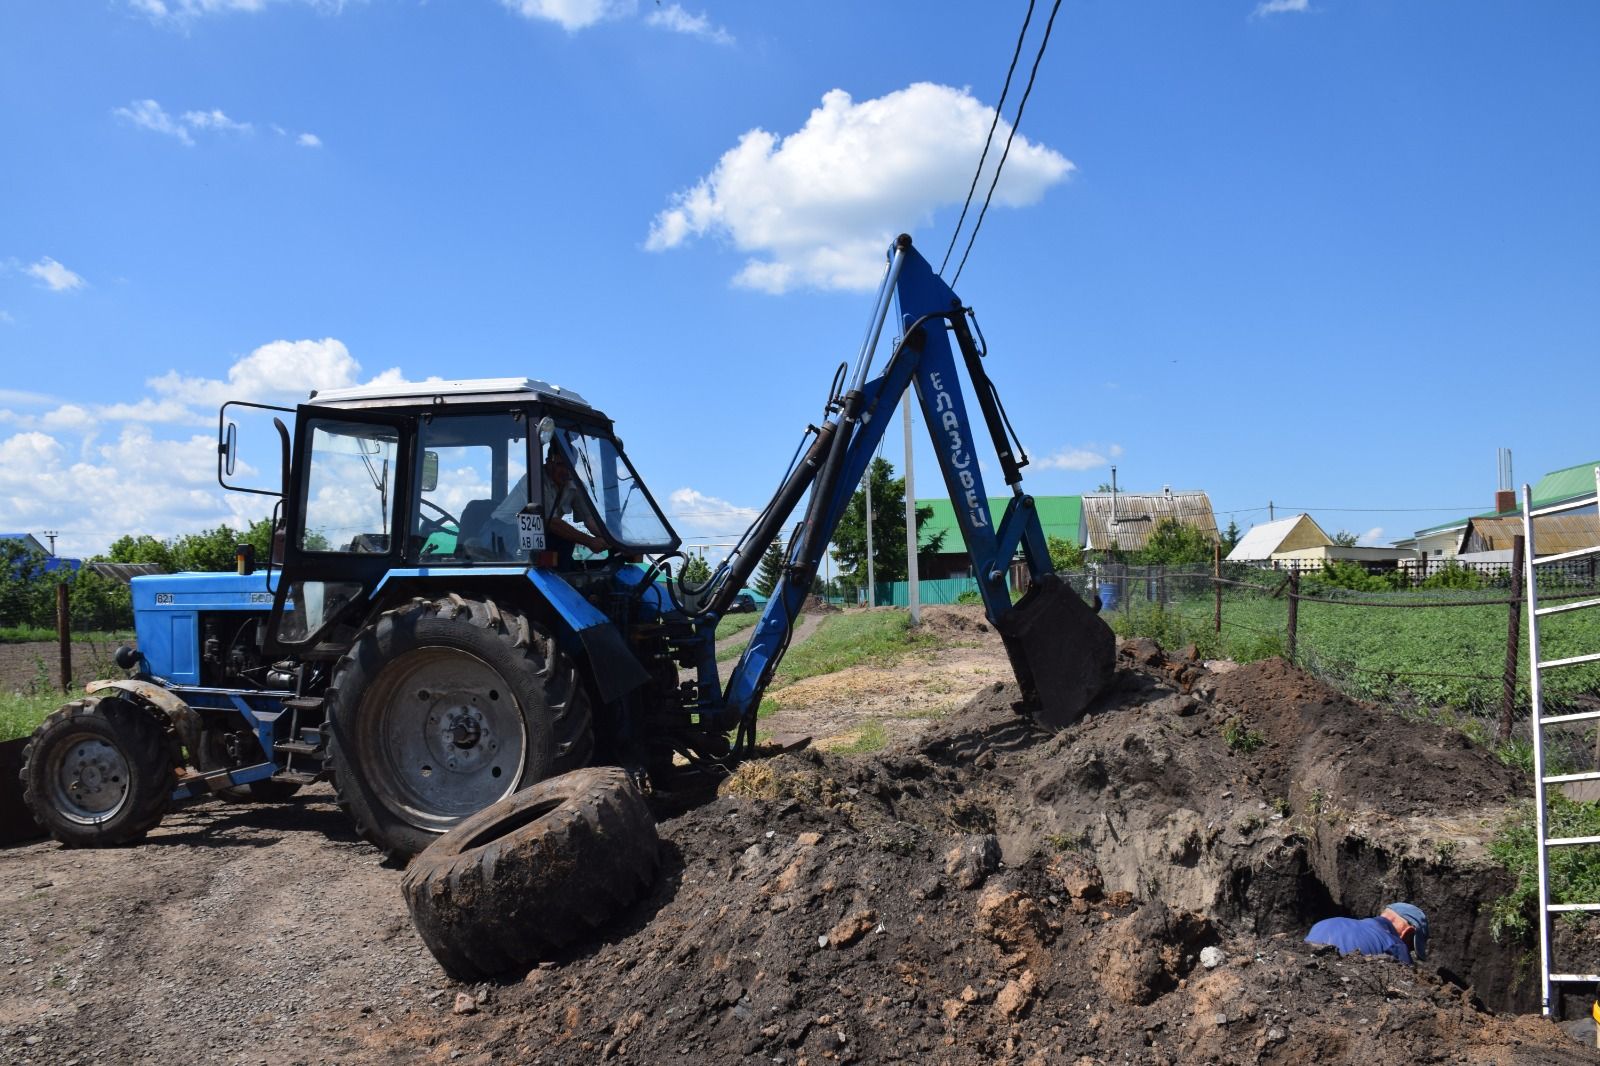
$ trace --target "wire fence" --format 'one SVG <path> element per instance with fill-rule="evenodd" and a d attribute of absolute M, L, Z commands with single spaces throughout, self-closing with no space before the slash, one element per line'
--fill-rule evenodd
<path fill-rule="evenodd" d="M 1121 636 L 1149 636 L 1173 651 L 1192 645 L 1199 656 L 1247 661 L 1281 655 L 1352 696 L 1410 707 L 1446 708 L 1469 717 L 1504 742 L 1516 737 L 1530 704 L 1525 645 L 1526 622 L 1520 559 L 1493 567 L 1416 569 L 1405 581 L 1318 567 L 1285 566 L 1275 569 L 1223 562 L 1184 566 L 1135 566 L 1107 564 L 1062 576 L 1087 600 L 1100 599 L 1103 615 Z M 1574 612 L 1549 618 L 1540 629 L 1547 658 L 1600 651 L 1600 619 L 1591 612 Z M 1600 709 L 1600 666 L 1572 668 L 1547 679 L 1546 702 L 1575 709 Z M 1588 565 L 1535 565 L 1543 603 L 1594 596 L 1600 587 Z"/>

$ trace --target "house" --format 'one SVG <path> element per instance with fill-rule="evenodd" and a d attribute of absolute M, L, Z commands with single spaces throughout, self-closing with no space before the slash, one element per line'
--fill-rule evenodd
<path fill-rule="evenodd" d="M 1211 542 L 1219 541 L 1219 535 L 1212 506 L 1206 493 L 1202 491 L 1174 492 L 1169 488 L 1159 493 L 1144 494 L 1120 492 L 1087 494 L 1082 497 L 1084 539 L 1082 544 L 1086 551 L 1111 551 L 1133 552 L 1144 548 L 1157 525 L 1164 519 L 1171 518 L 1183 525 L 1199 529 Z"/>
<path fill-rule="evenodd" d="M 1246 562 L 1261 565 L 1284 563 L 1299 565 L 1347 561 L 1369 566 L 1395 566 L 1403 559 L 1413 559 L 1414 552 L 1395 548 L 1337 545 L 1308 514 L 1302 513 L 1291 517 L 1253 526 L 1240 540 L 1227 557 L 1229 562 Z"/>
<path fill-rule="evenodd" d="M 1489 563 L 1508 563 L 1512 561 L 1514 538 L 1524 533 L 1524 524 L 1520 515 L 1488 517 L 1474 517 L 1467 522 L 1456 557 L 1462 562 Z M 1589 513 L 1541 514 L 1536 510 L 1533 520 L 1535 541 L 1538 557 L 1586 548 L 1600 544 L 1600 515 Z"/>
<path fill-rule="evenodd" d="M 1546 473 L 1531 489 L 1534 518 L 1549 514 L 1595 514 L 1600 459 Z M 1415 550 L 1421 558 L 1435 562 L 1443 562 L 1457 557 L 1469 535 L 1468 524 L 1474 519 L 1515 518 L 1521 514 L 1521 502 L 1518 493 L 1503 491 L 1496 494 L 1495 508 L 1472 517 L 1459 519 L 1417 531 L 1412 537 L 1392 542 L 1396 548 Z M 1543 530 L 1541 526 L 1536 529 L 1536 535 Z"/>
<path fill-rule="evenodd" d="M 46 547 L 37 540 L 32 534 L 24 533 L 0 533 L 0 541 L 20 541 L 25 548 L 46 556 L 50 554 Z"/>
<path fill-rule="evenodd" d="M 930 507 L 933 513 L 922 525 L 919 532 L 919 580 L 929 580 L 973 576 L 973 570 L 951 501 L 945 497 L 916 500 L 917 508 Z M 1033 498 L 1046 538 L 1057 537 L 1081 547 L 1083 505 L 1081 496 L 1039 496 Z M 989 514 L 997 525 L 1012 497 L 1008 497 L 989 497 Z M 943 538 L 938 553 L 927 552 L 927 546 L 942 534 Z"/>

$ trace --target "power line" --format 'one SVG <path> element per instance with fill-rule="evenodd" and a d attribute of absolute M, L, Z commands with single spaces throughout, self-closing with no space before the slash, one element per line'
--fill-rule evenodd
<path fill-rule="evenodd" d="M 1018 129 L 1041 61 L 1046 49 L 1061 0 L 1055 0 L 1037 53 L 1003 152 L 979 215 L 958 268 L 950 283 L 951 289 L 958 282 L 963 268 L 978 233 L 1007 158 L 1012 141 Z"/>
<path fill-rule="evenodd" d="M 1030 0 L 1006 76 L 1000 97 L 995 106 L 992 122 L 960 215 L 938 272 L 942 276 L 962 227 L 985 161 L 1007 97 L 1014 72 L 1034 9 L 1034 0 Z"/>

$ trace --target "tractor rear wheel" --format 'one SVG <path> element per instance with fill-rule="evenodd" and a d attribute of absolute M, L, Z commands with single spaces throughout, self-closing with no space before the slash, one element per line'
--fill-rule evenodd
<path fill-rule="evenodd" d="M 543 628 L 518 612 L 499 608 L 494 602 L 453 596 L 437 601 L 419 600 L 386 612 L 361 632 L 336 666 L 326 697 L 328 729 L 327 760 L 337 799 L 362 836 L 397 861 L 411 857 L 472 814 L 553 773 L 586 764 L 594 748 L 589 692 L 574 663 Z"/>
<path fill-rule="evenodd" d="M 40 825 L 66 846 L 115 846 L 138 840 L 158 824 L 167 809 L 175 782 L 172 754 L 163 727 L 153 716 L 126 701 L 111 697 L 89 697 L 66 704 L 42 722 L 23 751 L 21 777 L 25 801 Z"/>
<path fill-rule="evenodd" d="M 653 818 L 629 775 L 617 767 L 583 769 L 543 781 L 465 820 L 413 860 L 401 884 L 417 933 L 447 972 L 462 981 L 475 981 L 529 966 L 585 936 L 649 891 L 659 868 L 659 843 Z"/>

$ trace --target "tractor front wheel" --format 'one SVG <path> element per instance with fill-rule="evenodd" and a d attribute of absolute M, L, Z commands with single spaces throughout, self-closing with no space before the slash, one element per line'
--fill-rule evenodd
<path fill-rule="evenodd" d="M 162 726 L 153 716 L 123 700 L 110 697 L 89 697 L 66 704 L 40 724 L 24 750 L 21 778 L 26 803 L 36 819 L 57 841 L 69 846 L 114 846 L 136 841 L 158 824 L 168 807 L 175 782 L 172 754 Z"/>
<path fill-rule="evenodd" d="M 386 612 L 360 633 L 336 667 L 327 695 L 329 737 L 327 762 L 339 804 L 353 820 L 359 833 L 395 860 L 407 859 L 474 813 L 547 776 L 586 764 L 594 746 L 588 690 L 573 663 L 544 629 L 520 613 L 498 607 L 493 601 L 452 597 L 438 601 L 420 600 Z"/>

